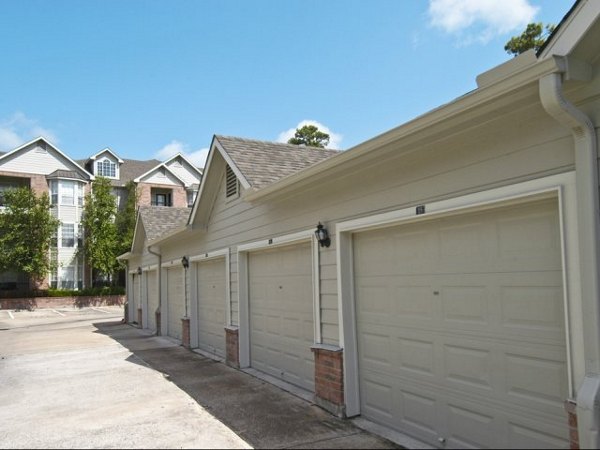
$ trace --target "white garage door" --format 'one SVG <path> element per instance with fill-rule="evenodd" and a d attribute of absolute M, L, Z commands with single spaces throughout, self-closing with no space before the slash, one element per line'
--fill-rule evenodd
<path fill-rule="evenodd" d="M 250 253 L 248 258 L 251 362 L 252 367 L 310 391 L 314 391 L 314 359 L 310 348 L 314 343 L 311 245 L 309 243 Z"/>
<path fill-rule="evenodd" d="M 167 270 L 167 294 L 167 302 L 168 318 L 167 322 L 168 328 L 167 335 L 181 340 L 182 336 L 182 324 L 181 320 L 185 315 L 184 292 L 184 279 L 183 270 L 181 267 L 178 267 Z"/>
<path fill-rule="evenodd" d="M 225 258 L 217 259 L 196 264 L 197 276 L 198 316 L 198 347 L 203 350 L 220 357 L 225 357 L 225 338 L 226 312 L 226 273 Z"/>
<path fill-rule="evenodd" d="M 154 331 L 157 329 L 156 322 L 156 311 L 159 305 L 158 284 L 157 270 L 147 271 L 146 274 L 147 299 L 148 311 L 148 328 Z"/>
<path fill-rule="evenodd" d="M 567 419 L 562 405 L 568 395 L 559 219 L 555 200 L 544 201 L 354 234 L 354 254 L 361 409 L 363 416 L 421 439 L 430 444 L 447 448 L 544 448 L 567 447 Z"/>

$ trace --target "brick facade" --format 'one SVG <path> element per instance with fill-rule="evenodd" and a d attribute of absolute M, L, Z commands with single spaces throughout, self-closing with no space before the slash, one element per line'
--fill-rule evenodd
<path fill-rule="evenodd" d="M 344 392 L 343 369 L 343 350 L 338 348 L 329 348 L 325 346 L 316 346 L 311 348 L 315 359 L 315 402 L 323 408 L 341 417 L 344 416 Z"/>
<path fill-rule="evenodd" d="M 232 327 L 225 327 L 226 337 L 226 364 L 232 367 L 236 368 L 240 368 L 239 359 L 239 329 Z"/>
<path fill-rule="evenodd" d="M 571 401 L 565 401 L 565 408 L 567 412 L 568 418 L 569 432 L 570 448 L 573 450 L 579 450 L 578 422 L 577 417 L 576 404 Z"/>
<path fill-rule="evenodd" d="M 49 187 L 48 182 L 45 176 L 46 175 L 17 172 L 0 171 L 0 177 L 23 178 L 27 178 L 29 181 L 29 187 L 38 195 L 49 192 Z"/>
<path fill-rule="evenodd" d="M 102 306 L 108 306 L 123 305 L 125 302 L 125 295 L 112 295 L 110 296 L 88 296 L 66 297 L 31 297 L 33 298 L 0 299 L 0 309 L 23 310 L 31 310 L 43 308 L 75 307 Z"/>
<path fill-rule="evenodd" d="M 190 319 L 188 318 L 183 318 L 181 319 L 182 325 L 182 345 L 186 348 L 190 348 Z"/>
<path fill-rule="evenodd" d="M 171 190 L 172 194 L 172 206 L 177 207 L 184 208 L 188 206 L 187 201 L 187 192 L 183 186 L 163 185 L 144 183 L 139 183 L 137 188 L 138 196 L 138 206 L 150 206 L 152 202 L 151 192 L 153 188 L 167 190 Z"/>

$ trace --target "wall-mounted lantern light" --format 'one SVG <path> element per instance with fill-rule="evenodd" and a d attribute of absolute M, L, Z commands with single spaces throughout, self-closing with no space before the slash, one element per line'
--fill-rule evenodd
<path fill-rule="evenodd" d="M 317 239 L 321 247 L 329 247 L 331 242 L 330 238 L 329 237 L 327 229 L 326 230 L 320 222 L 319 223 L 315 232 L 316 239 Z"/>
<path fill-rule="evenodd" d="M 140 275 L 142 274 L 142 269 L 143 268 L 139 267 L 137 269 L 137 274 Z"/>
<path fill-rule="evenodd" d="M 189 266 L 189 261 L 187 257 L 185 256 L 184 255 L 181 261 L 184 268 L 187 269 Z"/>

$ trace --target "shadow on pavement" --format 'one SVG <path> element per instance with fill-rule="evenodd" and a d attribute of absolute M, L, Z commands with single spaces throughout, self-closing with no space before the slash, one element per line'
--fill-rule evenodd
<path fill-rule="evenodd" d="M 149 335 L 144 331 L 116 321 L 96 323 L 97 332 L 108 336 L 129 350 L 133 355 L 126 360 L 136 364 L 142 364 L 160 372 L 170 381 L 189 395 L 201 406 L 255 448 L 402 448 L 387 440 L 373 435 L 356 427 L 350 422 L 337 418 L 318 407 L 259 379 L 193 352 L 164 338 Z"/>

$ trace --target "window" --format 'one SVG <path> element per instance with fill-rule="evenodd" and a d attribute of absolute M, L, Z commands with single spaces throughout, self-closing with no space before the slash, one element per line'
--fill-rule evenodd
<path fill-rule="evenodd" d="M 172 206 L 172 191 L 163 189 L 151 189 L 151 205 L 154 206 L 168 206 L 168 207 Z"/>
<path fill-rule="evenodd" d="M 50 286 L 51 288 L 56 289 L 58 286 L 58 270 L 55 270 L 51 272 L 50 279 Z"/>
<path fill-rule="evenodd" d="M 78 206 L 83 206 L 84 204 L 84 189 L 83 184 L 79 183 L 77 185 L 77 202 Z"/>
<path fill-rule="evenodd" d="M 97 162 L 96 171 L 96 175 L 101 176 L 107 177 L 116 178 L 116 164 L 112 162 L 107 159 Z"/>
<path fill-rule="evenodd" d="M 75 201 L 75 182 L 71 181 L 62 181 L 62 179 L 60 183 L 61 201 L 61 205 L 66 205 L 73 206 Z"/>
<path fill-rule="evenodd" d="M 75 233 L 74 224 L 62 224 L 61 245 L 63 247 L 71 247 L 71 248 L 75 246 Z"/>
<path fill-rule="evenodd" d="M 51 180 L 50 182 L 51 204 L 53 205 L 57 205 L 58 203 L 58 181 L 56 180 Z"/>
<path fill-rule="evenodd" d="M 239 193 L 239 185 L 237 177 L 233 171 L 230 166 L 227 166 L 226 173 L 226 198 L 236 197 Z"/>
<path fill-rule="evenodd" d="M 73 265 L 61 268 L 61 272 L 60 289 L 75 289 L 75 275 L 76 267 Z"/>
<path fill-rule="evenodd" d="M 0 207 L 6 206 L 5 205 L 5 192 L 11 189 L 13 189 L 16 187 L 9 184 L 0 184 Z"/>

